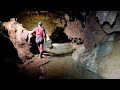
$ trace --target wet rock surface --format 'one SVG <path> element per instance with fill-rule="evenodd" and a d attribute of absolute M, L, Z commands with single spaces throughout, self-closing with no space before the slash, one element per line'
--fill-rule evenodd
<path fill-rule="evenodd" d="M 99 16 L 100 23 L 104 23 L 106 19 L 110 23 L 106 23 L 102 26 L 104 27 L 100 27 L 99 23 L 94 19 L 96 19 L 95 14 L 95 13 L 91 12 L 93 13 L 89 13 L 89 15 L 87 17 L 86 26 L 87 24 L 84 34 L 84 45 L 85 49 L 79 48 L 73 53 L 73 59 L 74 59 L 78 62 L 85 68 L 97 74 L 103 78 L 106 79 L 115 79 L 119 78 L 119 57 L 117 53 L 119 53 L 119 26 L 118 28 L 119 24 L 118 22 L 119 20 L 119 15 L 117 16 L 117 13 L 119 12 L 107 12 L 111 14 L 105 17 L 107 18 L 104 20 L 103 21 L 104 17 Z M 112 16 L 113 15 L 112 21 L 110 20 Z M 111 27 L 110 25 L 114 24 L 113 23 L 115 24 Z M 115 29 L 116 25 L 118 27 Z M 105 13 L 103 12 L 101 11 L 101 13 Z M 98 35 L 97 33 L 98 31 L 99 33 Z M 74 57 L 76 56 L 77 58 Z M 115 17 L 116 15 L 117 17 Z M 96 33 L 94 33 L 95 31 Z M 77 53 L 78 52 L 80 53 Z"/>

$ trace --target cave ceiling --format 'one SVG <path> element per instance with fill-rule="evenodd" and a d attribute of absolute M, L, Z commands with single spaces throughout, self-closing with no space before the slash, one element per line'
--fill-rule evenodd
<path fill-rule="evenodd" d="M 69 1 L 61 0 L 15 0 L 15 1 L 13 0 L 7 1 L 7 4 L 5 0 L 4 1 L 2 0 L 0 7 L 0 17 L 2 18 L 7 17 L 11 16 L 9 17 L 13 17 L 20 11 L 50 11 L 55 13 L 57 11 L 58 14 L 62 14 L 63 12 L 67 12 L 74 11 L 74 12 L 81 11 L 98 11 L 102 10 L 102 11 L 104 10 L 109 11 L 114 10 L 115 12 L 117 7 L 118 9 L 118 3 L 114 1 L 114 2 L 106 0 L 102 1 L 104 0 L 96 0 L 98 1 L 94 0 L 95 1 L 84 0 L 78 1 L 80 0 L 67 0 Z M 115 5 L 113 8 L 113 4 L 115 4 Z M 61 12 L 62 10 L 62 13 Z"/>
<path fill-rule="evenodd" d="M 5 1 L 2 0 L 1 4 L 4 6 L 1 6 L 0 4 L 0 10 L 7 12 L 10 11 L 8 12 L 12 11 L 25 10 L 49 10 L 47 9 L 54 10 L 107 10 L 105 9 L 109 10 L 108 9 L 118 8 L 119 4 L 118 6 L 119 2 L 118 4 L 117 1 L 107 0 L 82 0 L 81 1 L 77 0 L 67 0 L 69 1 L 65 0 L 13 0 L 7 1 L 3 0 Z M 113 6 L 114 4 L 114 8 Z"/>

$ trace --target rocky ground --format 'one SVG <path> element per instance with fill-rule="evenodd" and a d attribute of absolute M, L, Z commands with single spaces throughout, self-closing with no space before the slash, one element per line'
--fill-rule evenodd
<path fill-rule="evenodd" d="M 28 61 L 27 60 L 24 64 L 20 64 L 18 65 L 19 71 L 19 72 L 17 76 L 18 76 L 17 79 L 20 80 L 31 80 L 48 79 L 92 79 L 90 78 L 95 79 L 99 79 L 101 78 L 97 75 L 84 68 L 79 65 L 78 65 L 76 61 L 72 59 L 72 53 L 67 53 L 69 54 L 61 54 L 57 55 L 51 54 L 51 55 L 44 58 L 45 59 L 40 59 L 38 54 L 34 57 Z"/>

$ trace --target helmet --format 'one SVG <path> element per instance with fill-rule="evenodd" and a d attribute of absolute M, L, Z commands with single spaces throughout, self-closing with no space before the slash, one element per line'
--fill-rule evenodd
<path fill-rule="evenodd" d="M 42 22 L 38 22 L 38 25 L 42 26 Z"/>

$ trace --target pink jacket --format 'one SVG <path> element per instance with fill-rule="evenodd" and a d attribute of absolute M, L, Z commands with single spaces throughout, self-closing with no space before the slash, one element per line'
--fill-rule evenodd
<path fill-rule="evenodd" d="M 36 37 L 41 37 L 45 36 L 45 34 L 43 30 L 44 30 L 44 28 L 40 26 L 36 27 L 32 30 L 32 33 L 35 33 Z"/>

